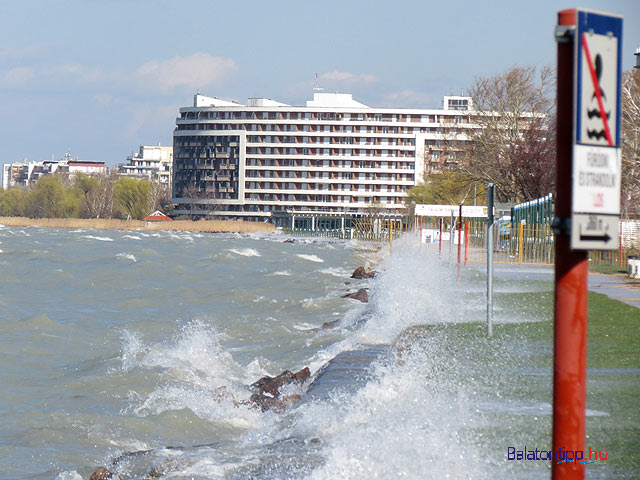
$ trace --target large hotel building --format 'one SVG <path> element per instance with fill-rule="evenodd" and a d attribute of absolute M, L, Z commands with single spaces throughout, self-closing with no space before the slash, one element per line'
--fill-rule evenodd
<path fill-rule="evenodd" d="M 373 210 L 399 214 L 404 208 L 403 201 L 407 191 L 421 181 L 426 170 L 441 170 L 456 165 L 455 153 L 468 138 L 467 131 L 478 127 L 470 123 L 471 98 L 461 96 L 444 97 L 443 109 L 411 109 L 373 108 L 354 100 L 350 94 L 315 93 L 312 101 L 307 101 L 305 106 L 294 106 L 263 98 L 251 98 L 246 105 L 195 94 L 193 106 L 181 108 L 174 133 L 174 168 L 173 199 L 177 206 L 174 214 L 208 218 L 227 218 L 263 221 L 285 214 L 364 214 Z"/>

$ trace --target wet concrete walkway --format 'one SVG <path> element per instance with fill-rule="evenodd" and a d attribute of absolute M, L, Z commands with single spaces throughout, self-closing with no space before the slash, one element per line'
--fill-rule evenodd
<path fill-rule="evenodd" d="M 611 298 L 633 306 L 640 309 L 640 280 L 630 278 L 622 274 L 600 274 L 590 272 L 589 277 L 589 289 L 595 292 L 605 294 Z"/>
<path fill-rule="evenodd" d="M 592 291 L 606 295 L 611 298 L 635 307 L 640 309 L 640 280 L 630 278 L 624 274 L 602 274 L 593 272 L 589 272 L 588 288 Z M 518 264 L 494 264 L 494 279 L 515 281 L 522 280 L 543 280 L 553 281 L 554 273 L 554 266 L 549 266 Z M 482 269 L 486 272 L 486 265 L 476 264 L 477 268 Z"/>

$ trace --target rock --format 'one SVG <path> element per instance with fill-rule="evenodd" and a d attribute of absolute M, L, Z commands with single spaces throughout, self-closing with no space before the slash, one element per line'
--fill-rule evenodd
<path fill-rule="evenodd" d="M 335 321 L 327 322 L 323 323 L 322 328 L 323 329 L 328 329 L 333 328 L 337 326 L 340 320 L 333 320 Z"/>
<path fill-rule="evenodd" d="M 294 243 L 296 242 L 292 239 L 287 239 L 282 243 Z"/>
<path fill-rule="evenodd" d="M 257 406 L 259 406 L 263 412 L 268 410 L 272 410 L 277 412 L 281 412 L 293 406 L 299 402 L 302 397 L 298 394 L 292 394 L 284 396 L 271 397 L 264 393 L 255 393 L 250 398 L 250 402 Z"/>
<path fill-rule="evenodd" d="M 263 377 L 250 386 L 258 389 L 262 393 L 268 393 L 275 396 L 279 394 L 279 390 L 284 384 L 295 383 L 301 384 L 310 377 L 310 371 L 308 367 L 305 368 L 296 373 L 286 370 L 278 376 L 274 377 L 267 376 Z"/>
<path fill-rule="evenodd" d="M 374 270 L 367 270 L 364 266 L 360 266 L 356 268 L 352 274 L 351 278 L 358 279 L 373 278 L 378 273 Z"/>
<path fill-rule="evenodd" d="M 281 397 L 280 388 L 285 385 L 292 384 L 301 384 L 310 378 L 310 371 L 308 366 L 295 373 L 287 370 L 275 377 L 265 376 L 254 383 L 250 386 L 259 391 L 253 394 L 249 399 L 249 403 L 260 407 L 262 411 L 270 410 L 281 411 L 294 405 L 300 400 L 301 396 L 297 394 L 292 394 Z"/>
<path fill-rule="evenodd" d="M 89 480 L 122 480 L 120 476 L 108 470 L 104 466 L 100 466 L 90 477 Z"/>
<path fill-rule="evenodd" d="M 368 294 L 366 290 L 367 289 L 361 289 L 354 293 L 349 293 L 343 296 L 342 298 L 350 298 L 358 300 L 364 303 L 368 303 Z"/>

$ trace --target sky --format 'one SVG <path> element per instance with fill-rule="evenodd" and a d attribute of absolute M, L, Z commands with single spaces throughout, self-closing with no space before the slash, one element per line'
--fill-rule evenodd
<path fill-rule="evenodd" d="M 198 89 L 202 94 L 246 103 L 249 97 L 265 97 L 300 106 L 313 97 L 314 77 L 325 91 L 352 93 L 356 100 L 379 107 L 441 108 L 442 96 L 468 89 L 476 77 L 495 75 L 517 65 L 555 66 L 556 45 L 553 36 L 559 10 L 576 6 L 624 15 L 623 70 L 631 69 L 635 61 L 633 53 L 640 45 L 640 0 L 584 0 L 578 5 L 559 1 L 475 0 L 432 1 L 428 0 L 219 1 L 213 0 L 0 0 L 0 163 L 62 158 L 67 152 L 80 159 L 105 161 L 109 166 L 120 164 L 141 145 L 172 145 L 172 134 L 180 107 L 190 106 Z"/>

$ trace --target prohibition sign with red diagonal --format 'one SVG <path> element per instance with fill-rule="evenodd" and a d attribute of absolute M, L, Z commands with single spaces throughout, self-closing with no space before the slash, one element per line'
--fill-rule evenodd
<path fill-rule="evenodd" d="M 586 31 L 582 35 L 582 44 L 586 58 L 590 74 L 598 104 L 602 121 L 603 121 L 606 138 L 609 146 L 614 146 L 614 145 L 608 123 L 608 119 L 604 108 L 600 86 L 593 63 L 588 45 Z"/>

